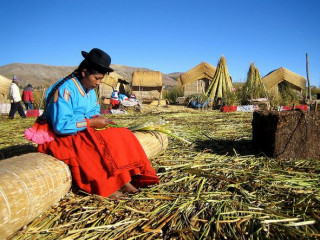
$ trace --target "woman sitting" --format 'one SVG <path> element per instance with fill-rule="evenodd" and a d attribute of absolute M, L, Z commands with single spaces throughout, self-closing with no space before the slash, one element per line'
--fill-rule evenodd
<path fill-rule="evenodd" d="M 54 140 L 38 145 L 38 151 L 44 153 L 50 154 L 68 164 L 72 173 L 73 181 L 77 184 L 79 188 L 89 193 L 97 194 L 114 199 L 124 196 L 122 191 L 132 193 L 137 192 L 139 187 L 144 187 L 148 185 L 159 183 L 159 179 L 151 165 L 141 145 L 133 133 L 128 129 L 121 127 L 110 127 L 110 121 L 100 115 L 100 106 L 94 89 L 100 84 L 105 74 L 114 71 L 110 67 L 111 59 L 108 54 L 99 49 L 93 48 L 89 53 L 82 51 L 84 59 L 73 73 L 55 83 L 52 87 L 48 89 L 46 98 L 47 104 L 44 113 L 50 127 L 54 131 L 55 135 Z"/>

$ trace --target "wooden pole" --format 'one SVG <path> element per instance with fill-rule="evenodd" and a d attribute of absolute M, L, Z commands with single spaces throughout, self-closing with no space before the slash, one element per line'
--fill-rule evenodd
<path fill-rule="evenodd" d="M 307 75 L 308 89 L 308 95 L 309 101 L 312 101 L 311 89 L 309 75 L 309 57 L 307 52 L 306 55 L 306 71 Z"/>
<path fill-rule="evenodd" d="M 160 91 L 158 101 L 158 106 L 161 106 L 161 102 L 162 98 L 163 90 L 164 85 L 162 85 L 160 89 Z"/>

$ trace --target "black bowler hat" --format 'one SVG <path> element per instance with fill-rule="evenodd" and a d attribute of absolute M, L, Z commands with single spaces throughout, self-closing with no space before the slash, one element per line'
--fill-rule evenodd
<path fill-rule="evenodd" d="M 108 54 L 101 50 L 97 48 L 94 48 L 88 53 L 84 51 L 81 51 L 82 56 L 86 59 L 104 68 L 106 68 L 107 72 L 111 72 L 115 71 L 111 68 L 110 67 L 111 62 L 111 58 Z"/>

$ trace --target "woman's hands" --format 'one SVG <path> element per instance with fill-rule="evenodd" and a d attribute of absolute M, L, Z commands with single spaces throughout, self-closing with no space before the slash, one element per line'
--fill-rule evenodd
<path fill-rule="evenodd" d="M 99 117 L 95 117 L 90 119 L 89 120 L 90 127 L 99 128 L 103 128 L 107 126 L 109 121 L 107 118 L 103 118 L 102 116 L 97 116 Z"/>

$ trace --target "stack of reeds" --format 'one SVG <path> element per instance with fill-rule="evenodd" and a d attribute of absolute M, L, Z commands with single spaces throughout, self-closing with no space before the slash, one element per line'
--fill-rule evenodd
<path fill-rule="evenodd" d="M 66 195 L 70 189 L 71 185 L 71 175 L 69 170 L 65 163 L 57 160 L 51 156 L 39 153 L 31 153 L 0 161 L 0 220 L 0 239 L 3 239 L 31 221 L 41 213 L 46 210 L 59 201 L 62 197 Z"/>
<path fill-rule="evenodd" d="M 215 73 L 211 82 L 205 94 L 210 100 L 214 101 L 218 99 L 219 98 L 227 98 L 230 93 L 232 88 L 232 84 L 231 79 L 229 75 L 227 67 L 226 60 L 224 56 L 223 55 L 220 59 L 216 69 Z"/>
<path fill-rule="evenodd" d="M 260 73 L 258 69 L 254 64 L 255 63 L 251 63 L 247 74 L 247 80 L 243 87 L 242 88 L 242 93 L 241 100 L 242 104 L 249 104 L 252 99 L 265 98 L 267 97 L 267 92 L 263 82 L 261 78 Z"/>
<path fill-rule="evenodd" d="M 151 158 L 155 156 L 162 151 L 163 151 L 167 148 L 168 144 L 168 138 L 166 134 L 155 131 L 135 131 L 134 133 L 137 138 L 142 146 L 148 158 Z"/>

